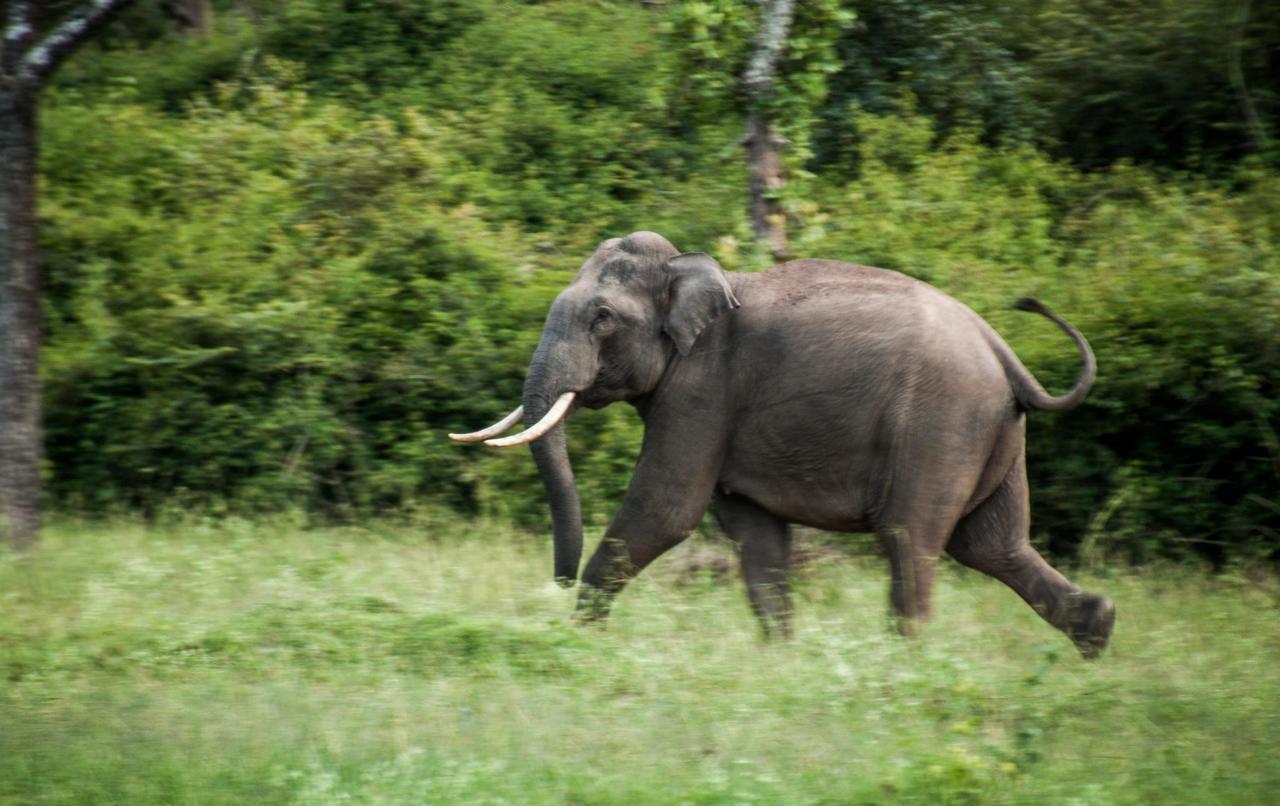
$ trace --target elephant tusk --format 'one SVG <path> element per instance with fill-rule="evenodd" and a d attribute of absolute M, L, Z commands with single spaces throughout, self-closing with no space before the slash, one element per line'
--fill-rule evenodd
<path fill-rule="evenodd" d="M 518 406 L 514 411 L 493 425 L 475 432 L 459 434 L 449 434 L 449 438 L 455 441 L 467 443 L 483 441 L 506 432 L 518 422 L 523 415 L 523 406 Z"/>
<path fill-rule="evenodd" d="M 560 396 L 541 420 L 531 427 L 514 436 L 486 440 L 484 444 L 494 447 L 507 447 L 530 443 L 541 437 L 551 430 L 562 420 L 576 396 L 576 392 L 566 392 Z"/>

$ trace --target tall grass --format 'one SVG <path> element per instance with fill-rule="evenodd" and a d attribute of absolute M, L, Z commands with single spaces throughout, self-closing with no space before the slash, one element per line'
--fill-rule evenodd
<path fill-rule="evenodd" d="M 679 557 L 663 560 L 624 593 L 607 630 L 573 628 L 566 622 L 574 596 L 551 585 L 549 550 L 540 540 L 491 525 L 425 517 L 416 526 L 315 531 L 245 522 L 163 529 L 130 525 L 57 525 L 33 558 L 0 555 L 0 802 L 718 803 L 1007 802 L 1262 802 L 1280 790 L 1280 584 L 1172 567 L 1088 575 L 1076 581 L 1114 596 L 1120 616 L 1112 649 L 1091 665 L 999 583 L 953 567 L 939 576 L 935 622 L 919 641 L 904 641 L 886 630 L 886 573 L 875 558 L 826 556 L 799 575 L 797 637 L 792 643 L 762 644 L 737 580 L 689 569 Z"/>

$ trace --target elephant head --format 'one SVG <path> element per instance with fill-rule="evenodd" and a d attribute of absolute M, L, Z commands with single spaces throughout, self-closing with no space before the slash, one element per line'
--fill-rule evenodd
<path fill-rule="evenodd" d="M 697 253 L 680 254 L 664 237 L 646 231 L 603 242 L 552 304 L 527 373 L 522 406 L 490 428 L 469 434 L 451 434 L 452 439 L 465 442 L 483 441 L 496 448 L 529 443 L 549 498 L 553 522 L 556 581 L 570 587 L 576 579 L 582 550 L 581 511 L 565 442 L 563 418 L 577 407 L 599 408 L 616 401 L 640 402 L 658 388 L 669 364 L 690 353 L 700 333 L 716 318 L 739 305 L 719 264 L 708 255 Z M 514 437 L 498 438 L 523 416 L 527 429 Z"/>

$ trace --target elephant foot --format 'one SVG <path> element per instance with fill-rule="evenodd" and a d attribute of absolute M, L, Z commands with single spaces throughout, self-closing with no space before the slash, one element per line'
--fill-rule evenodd
<path fill-rule="evenodd" d="M 580 626 L 585 626 L 589 625 L 603 628 L 606 624 L 612 603 L 613 595 L 606 590 L 587 585 L 583 585 L 580 589 L 578 601 L 572 619 L 573 623 Z"/>
<path fill-rule="evenodd" d="M 919 635 L 924 624 L 920 619 L 895 613 L 891 613 L 889 617 L 889 626 L 890 630 L 907 639 L 914 639 Z"/>
<path fill-rule="evenodd" d="M 771 643 L 790 641 L 793 637 L 793 629 L 790 621 L 781 622 L 781 621 L 762 625 L 762 629 L 763 641 Z"/>
<path fill-rule="evenodd" d="M 1107 646 L 1113 630 L 1116 616 L 1114 603 L 1109 597 L 1080 593 L 1066 631 L 1085 659 L 1090 660 L 1096 659 Z"/>

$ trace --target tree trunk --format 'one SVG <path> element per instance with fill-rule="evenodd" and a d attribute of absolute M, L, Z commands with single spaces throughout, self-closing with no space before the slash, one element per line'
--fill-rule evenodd
<path fill-rule="evenodd" d="M 757 239 L 766 243 L 775 261 L 789 258 L 785 215 L 778 197 L 784 182 L 782 151 L 786 141 L 774 131 L 769 118 L 769 102 L 773 93 L 777 66 L 787 39 L 794 11 L 794 0 L 766 0 L 762 4 L 761 25 L 743 82 L 749 107 L 746 133 L 741 142 L 746 147 L 749 178 L 750 208 L 753 231 Z"/>
<path fill-rule="evenodd" d="M 132 0 L 94 0 L 82 4 L 41 37 L 36 27 L 42 4 L 38 0 L 6 0 L 0 7 L 0 182 L 0 539 L 23 551 L 39 539 L 42 445 L 39 357 L 41 338 L 41 303 L 37 246 L 36 178 L 38 149 L 38 105 L 41 88 L 61 63 Z"/>
<path fill-rule="evenodd" d="M 36 186 L 37 142 L 37 93 L 33 90 L 0 85 L 0 335 L 0 452 L 0 539 L 20 550 L 32 546 L 38 537 L 40 522 L 41 410 L 38 365 L 41 337 L 41 318 L 37 247 Z"/>
<path fill-rule="evenodd" d="M 774 260 L 786 260 L 789 256 L 785 215 L 779 197 L 784 181 L 782 151 L 787 141 L 771 129 L 767 121 L 759 114 L 753 114 L 748 117 L 747 132 L 742 141 L 747 153 L 752 228 L 756 238 L 765 241 Z"/>

